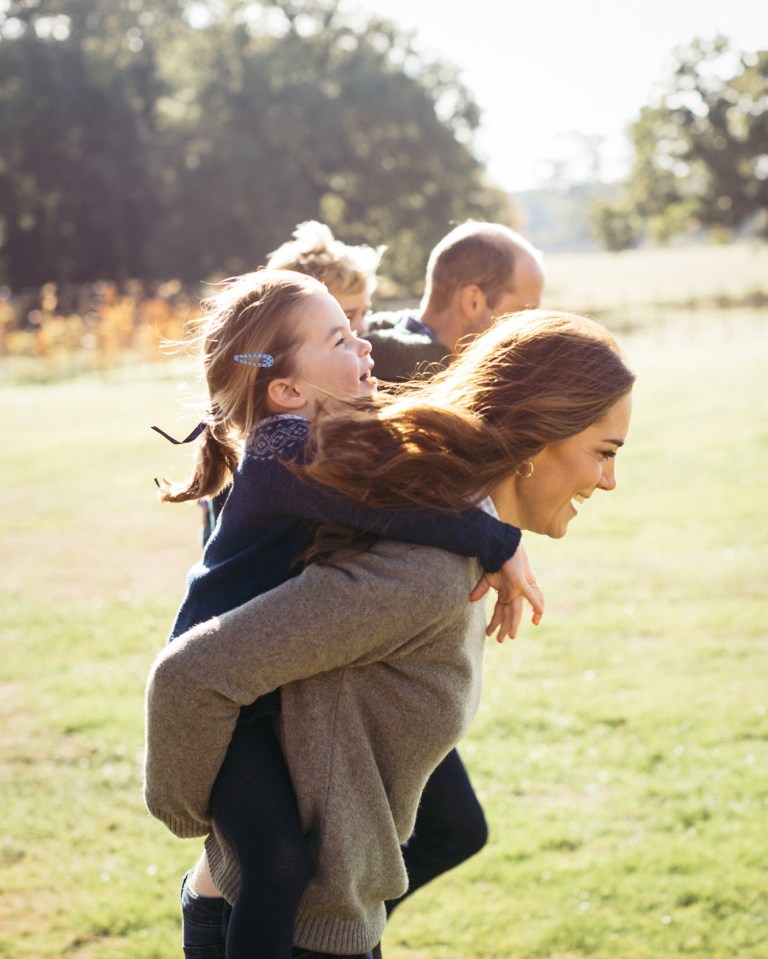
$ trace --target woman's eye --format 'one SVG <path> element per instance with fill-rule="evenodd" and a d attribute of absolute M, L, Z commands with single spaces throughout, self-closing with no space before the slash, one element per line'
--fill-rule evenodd
<path fill-rule="evenodd" d="M 603 458 L 610 459 L 615 458 L 616 454 L 616 450 L 602 450 L 601 454 Z"/>

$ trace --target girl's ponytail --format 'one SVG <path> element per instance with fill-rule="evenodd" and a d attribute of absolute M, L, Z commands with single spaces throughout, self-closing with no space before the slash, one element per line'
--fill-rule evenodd
<path fill-rule="evenodd" d="M 175 503 L 212 497 L 216 495 L 229 484 L 239 461 L 241 444 L 233 438 L 224 425 L 218 422 L 206 422 L 204 430 L 196 442 L 195 457 L 190 473 L 184 481 L 173 483 L 163 478 L 156 481 L 159 488 L 161 501 Z"/>

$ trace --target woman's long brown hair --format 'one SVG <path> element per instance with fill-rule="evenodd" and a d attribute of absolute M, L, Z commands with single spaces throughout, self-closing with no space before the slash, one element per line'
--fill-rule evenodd
<path fill-rule="evenodd" d="M 352 499 L 376 508 L 397 509 L 428 506 L 457 511 L 478 502 L 493 486 L 546 446 L 579 433 L 600 419 L 615 402 L 632 388 L 635 377 L 626 365 L 611 334 L 597 321 L 573 314 L 539 310 L 507 315 L 471 343 L 448 369 L 428 381 L 402 388 L 394 398 L 381 399 L 378 409 L 351 411 L 320 418 L 313 431 L 314 457 L 305 469 L 306 475 Z"/>

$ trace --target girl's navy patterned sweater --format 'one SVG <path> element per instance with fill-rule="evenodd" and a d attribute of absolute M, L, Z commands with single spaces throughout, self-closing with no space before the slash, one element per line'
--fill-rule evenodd
<path fill-rule="evenodd" d="M 476 507 L 456 515 L 427 509 L 389 512 L 367 508 L 345 500 L 340 494 L 313 483 L 303 483 L 284 463 L 303 462 L 310 423 L 305 418 L 284 413 L 261 421 L 235 475 L 230 492 L 200 561 L 189 571 L 185 595 L 170 633 L 170 640 L 195 625 L 238 606 L 286 581 L 299 571 L 291 564 L 311 544 L 317 524 L 327 521 L 414 544 L 432 546 L 467 556 L 477 556 L 486 571 L 494 572 L 515 553 L 521 537 L 520 531 Z"/>

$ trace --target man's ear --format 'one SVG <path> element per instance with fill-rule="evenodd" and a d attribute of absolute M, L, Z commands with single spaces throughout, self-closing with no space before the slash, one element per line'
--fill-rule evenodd
<path fill-rule="evenodd" d="M 474 319 L 486 311 L 487 307 L 485 295 L 477 284 L 468 284 L 459 289 L 459 301 L 462 312 L 466 317 Z"/>
<path fill-rule="evenodd" d="M 294 411 L 303 408 L 307 403 L 307 399 L 290 379 L 281 378 L 270 381 L 267 392 L 270 404 L 277 412 L 284 411 Z"/>

